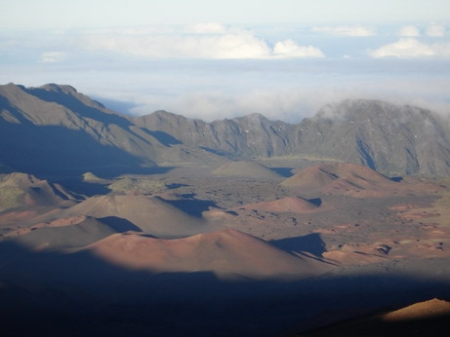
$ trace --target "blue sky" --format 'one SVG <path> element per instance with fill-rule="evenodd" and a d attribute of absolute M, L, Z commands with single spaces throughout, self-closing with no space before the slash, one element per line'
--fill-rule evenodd
<path fill-rule="evenodd" d="M 97 0 L 83 1 L 26 0 L 0 1 L 0 84 L 12 82 L 29 86 L 38 86 L 49 82 L 74 85 L 80 92 L 93 96 L 114 109 L 133 114 L 147 114 L 159 109 L 207 120 L 227 118 L 258 112 L 271 118 L 295 122 L 311 115 L 324 105 L 348 98 L 372 98 L 417 105 L 445 112 L 450 111 L 450 0 L 375 1 L 332 0 L 225 1 L 192 1 Z"/>
<path fill-rule="evenodd" d="M 40 0 L 20 0 L 8 1 L 2 0 L 2 18 L 0 28 L 82 28 L 145 25 L 153 23 L 178 24 L 192 24 L 212 21 L 232 24 L 277 23 L 335 23 L 394 22 L 444 20 L 449 19 L 450 5 L 447 0 L 286 0 L 229 0 L 225 1 L 195 0 L 186 1 L 178 0 L 155 1 L 149 0 Z"/>

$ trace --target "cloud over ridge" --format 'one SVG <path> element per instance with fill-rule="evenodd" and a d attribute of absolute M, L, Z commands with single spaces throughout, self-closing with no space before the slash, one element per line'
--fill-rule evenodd
<path fill-rule="evenodd" d="M 198 23 L 152 23 L 140 26 L 65 29 L 38 31 L 0 31 L 0 78 L 3 83 L 13 82 L 31 86 L 38 86 L 44 83 L 69 83 L 79 90 L 111 105 L 120 111 L 132 114 L 145 114 L 161 109 L 197 118 L 211 120 L 258 112 L 271 118 L 295 121 L 310 115 L 324 104 L 346 98 L 375 98 L 400 97 L 408 104 L 420 99 L 420 106 L 430 106 L 449 111 L 450 35 L 445 33 L 446 21 L 429 21 L 425 23 L 415 22 L 404 33 L 421 36 L 398 36 L 399 28 L 406 27 L 404 23 L 364 25 L 330 22 L 318 27 L 317 23 L 265 24 L 225 24 L 207 21 Z"/>

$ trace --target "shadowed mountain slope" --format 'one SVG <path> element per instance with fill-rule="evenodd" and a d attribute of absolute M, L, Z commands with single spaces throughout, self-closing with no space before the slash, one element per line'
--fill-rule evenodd
<path fill-rule="evenodd" d="M 16 170 L 33 173 L 44 174 L 51 172 L 81 173 L 92 169 L 107 168 L 112 170 L 124 167 L 132 167 L 144 163 L 148 165 L 154 165 L 150 160 L 137 157 L 137 149 L 145 149 L 148 158 L 152 150 L 150 139 L 143 139 L 129 130 L 131 124 L 126 118 L 106 109 L 99 104 L 76 92 L 72 87 L 66 86 L 47 85 L 37 89 L 26 89 L 21 86 L 10 84 L 0 87 L 0 104 L 1 108 L 0 131 L 1 138 L 0 151 L 3 161 Z"/>
<path fill-rule="evenodd" d="M 4 164 L 0 162 L 0 174 L 5 174 L 13 172 L 13 171 L 9 166 Z"/>
<path fill-rule="evenodd" d="M 178 163 L 210 161 L 214 162 L 216 155 L 201 149 L 193 149 L 189 151 L 184 147 L 173 148 L 148 132 L 136 126 L 130 118 L 107 109 L 99 103 L 79 93 L 73 87 L 51 84 L 36 88 L 26 88 L 12 84 L 0 86 L 0 162 L 16 170 L 36 174 L 79 175 L 87 171 L 109 175 L 126 172 L 143 171 L 143 167 L 155 167 L 155 161 L 162 163 L 173 161 Z"/>
<path fill-rule="evenodd" d="M 132 239 L 121 241 L 121 235 L 113 235 L 87 248 L 68 254 L 45 251 L 35 252 L 10 241 L 0 242 L 0 288 L 2 331 L 7 336 L 53 335 L 100 336 L 176 336 L 234 336 L 267 337 L 284 336 L 352 318 L 377 312 L 388 305 L 399 307 L 433 297 L 443 298 L 449 292 L 447 279 L 429 281 L 419 278 L 397 275 L 390 270 L 380 269 L 379 275 L 369 271 L 354 275 L 335 275 L 314 269 L 320 262 L 309 259 L 297 259 L 293 256 L 284 254 L 263 241 L 255 243 L 254 238 L 230 231 L 202 236 L 175 242 L 159 256 L 145 253 L 150 251 L 152 244 L 164 244 L 164 241 L 127 235 Z M 112 261 L 108 248 L 121 243 L 130 244 L 131 252 L 127 252 L 124 245 L 121 258 L 131 259 L 133 250 L 139 261 L 141 252 L 148 257 L 148 261 L 170 261 L 174 265 L 179 262 L 172 258 L 186 247 L 192 247 L 191 252 L 200 251 L 203 241 L 211 255 L 203 254 L 207 266 L 215 265 L 213 272 L 181 272 L 153 273 L 149 271 L 150 264 L 125 268 L 117 261 Z M 299 280 L 272 278 L 268 270 L 279 270 L 290 264 L 290 261 L 297 261 Z M 231 279 L 226 279 L 216 271 L 226 270 L 227 264 L 219 260 L 223 258 L 240 258 L 232 273 L 225 272 Z M 253 249 L 262 254 L 259 258 L 252 253 L 247 263 L 248 249 Z M 259 279 L 261 267 L 265 273 Z M 192 260 L 188 253 L 187 262 Z M 312 274 L 320 277 L 309 278 Z"/>
<path fill-rule="evenodd" d="M 0 86 L 0 171 L 16 170 L 36 174 L 81 174 L 87 171 L 112 175 L 120 173 L 141 172 L 147 168 L 156 166 L 201 166 L 218 167 L 232 160 L 254 160 L 262 158 L 275 157 L 307 160 L 312 164 L 325 161 L 342 161 L 364 165 L 390 176 L 397 176 L 415 174 L 445 176 L 450 174 L 450 119 L 427 110 L 410 106 L 399 106 L 376 100 L 346 100 L 338 104 L 327 105 L 311 118 L 307 118 L 297 125 L 269 120 L 258 113 L 238 118 L 221 120 L 209 123 L 162 111 L 139 117 L 125 116 L 107 109 L 103 105 L 76 91 L 73 87 L 51 84 L 36 88 L 30 88 L 9 84 Z"/>
<path fill-rule="evenodd" d="M 291 153 L 303 156 L 311 156 L 319 160 L 335 160 L 360 164 L 367 166 L 377 171 L 391 176 L 415 174 L 436 175 L 445 176 L 450 174 L 450 128 L 449 119 L 427 110 L 409 106 L 398 106 L 381 101 L 361 100 L 345 100 L 339 104 L 329 105 L 323 108 L 313 117 L 305 120 L 297 126 L 296 136 L 299 140 Z"/>

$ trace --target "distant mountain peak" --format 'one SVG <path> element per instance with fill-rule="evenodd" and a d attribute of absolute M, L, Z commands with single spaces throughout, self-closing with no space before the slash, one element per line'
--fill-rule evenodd
<path fill-rule="evenodd" d="M 187 119 L 185 116 L 178 114 L 166 111 L 167 110 L 158 110 L 150 114 L 161 118 L 176 118 Z M 150 116 L 149 115 L 145 115 L 148 116 Z"/>
<path fill-rule="evenodd" d="M 395 110 L 400 108 L 400 107 L 390 103 L 382 101 L 377 100 L 359 99 L 346 99 L 337 103 L 331 103 L 326 105 L 319 110 L 313 117 L 313 119 L 341 119 L 352 115 L 359 114 L 365 114 L 369 111 L 372 115 L 380 112 L 380 111 L 391 110 Z"/>
<path fill-rule="evenodd" d="M 240 117 L 236 118 L 238 119 L 242 119 L 257 120 L 268 120 L 265 116 L 260 113 L 253 113 Z"/>
<path fill-rule="evenodd" d="M 43 89 L 47 91 L 62 92 L 60 93 L 71 94 L 76 94 L 78 93 L 76 89 L 72 86 L 68 85 L 61 85 L 53 83 L 49 83 L 42 86 L 38 87 L 38 89 Z"/>
<path fill-rule="evenodd" d="M 321 108 L 313 117 L 313 119 L 340 119 L 350 117 L 360 117 L 362 116 L 367 117 L 384 115 L 390 118 L 395 118 L 401 116 L 430 115 L 430 111 L 426 109 L 410 105 L 401 105 L 379 100 L 371 99 L 345 99 L 345 100 L 335 103 L 328 104 Z"/>

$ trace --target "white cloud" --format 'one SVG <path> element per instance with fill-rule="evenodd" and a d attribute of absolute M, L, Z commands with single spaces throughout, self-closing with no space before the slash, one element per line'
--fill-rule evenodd
<path fill-rule="evenodd" d="M 81 62 L 64 67 L 48 67 L 44 64 L 24 66 L 0 65 L 0 82 L 7 83 L 11 81 L 29 86 L 37 86 L 50 82 L 71 84 L 79 91 L 96 99 L 114 109 L 117 105 L 109 105 L 108 99 L 121 103 L 120 112 L 132 111 L 137 114 L 146 114 L 162 109 L 190 117 L 210 120 L 228 118 L 259 112 L 271 119 L 299 122 L 303 117 L 310 116 L 326 104 L 349 98 L 381 99 L 404 104 L 416 104 L 450 113 L 450 98 L 448 92 L 450 85 L 450 70 L 432 65 L 434 59 L 427 58 L 405 63 L 400 59 L 343 61 L 339 59 L 331 59 L 326 62 L 314 59 L 304 62 L 276 61 L 269 60 L 255 62 L 251 60 L 235 62 L 223 61 L 206 62 L 202 61 L 166 61 L 132 63 L 126 58 L 124 63 L 115 62 L 109 65 L 101 59 L 94 62 L 102 62 L 93 67 L 94 63 L 86 65 Z"/>
<path fill-rule="evenodd" d="M 137 115 L 145 115 L 153 112 L 157 106 L 164 106 L 164 109 L 176 113 L 192 118 L 196 118 L 208 121 L 212 121 L 218 119 L 237 117 L 254 113 L 260 113 L 269 119 L 276 120 L 293 121 L 297 122 L 306 116 L 309 116 L 322 106 L 322 96 L 318 97 L 310 92 L 304 92 L 291 89 L 252 89 L 240 93 L 232 92 L 208 92 L 200 91 L 178 96 L 169 102 L 165 102 L 159 97 L 151 95 L 139 98 L 139 102 L 137 106 L 130 111 Z"/>
<path fill-rule="evenodd" d="M 284 58 L 307 57 L 325 57 L 321 50 L 315 47 L 311 46 L 302 46 L 298 45 L 295 41 L 290 39 L 282 41 L 276 43 L 273 49 L 273 55 L 276 57 Z"/>
<path fill-rule="evenodd" d="M 193 25 L 187 27 L 186 32 L 201 34 L 222 34 L 227 32 L 227 27 L 226 27 L 222 24 L 215 22 L 210 22 L 206 23 L 201 23 Z"/>
<path fill-rule="evenodd" d="M 82 47 L 92 50 L 102 50 L 145 58 L 172 58 L 176 59 L 183 58 L 212 59 L 258 59 L 281 58 L 317 57 L 323 57 L 323 53 L 319 49 L 312 46 L 302 46 L 291 40 L 287 40 L 275 43 L 273 50 L 265 40 L 256 36 L 250 31 L 231 28 L 215 23 L 209 23 L 186 27 L 179 31 L 159 33 L 156 31 L 134 30 L 91 32 L 82 36 Z"/>
<path fill-rule="evenodd" d="M 433 50 L 437 53 L 435 54 L 443 58 L 450 58 L 450 43 L 436 43 L 438 44 L 433 44 Z"/>
<path fill-rule="evenodd" d="M 50 52 L 43 52 L 40 57 L 40 62 L 45 63 L 56 63 L 61 61 L 65 59 L 66 58 L 66 54 L 62 52 L 57 52 L 54 51 Z"/>
<path fill-rule="evenodd" d="M 372 27 L 367 27 L 359 25 L 353 26 L 348 26 L 326 27 L 316 27 L 312 28 L 312 31 L 337 36 L 351 36 L 356 37 L 371 36 L 375 36 L 377 31 Z"/>
<path fill-rule="evenodd" d="M 420 42 L 416 39 L 410 38 L 404 38 L 392 43 L 384 46 L 370 53 L 372 57 L 376 58 L 389 57 L 404 58 L 427 57 L 434 56 L 447 57 L 449 56 L 444 46 L 430 45 Z"/>
<path fill-rule="evenodd" d="M 0 80 L 4 83 L 13 82 L 35 87 L 48 82 L 72 84 L 81 92 L 122 102 L 122 109 L 141 114 L 161 109 L 208 120 L 227 118 L 259 112 L 273 119 L 296 121 L 317 111 L 322 105 L 345 98 L 380 98 L 403 96 L 408 103 L 420 98 L 425 102 L 442 102 L 448 109 L 450 98 L 448 93 L 450 72 L 442 58 L 450 59 L 450 42 L 449 38 L 402 38 L 396 37 L 387 44 L 385 39 L 392 33 L 392 26 L 378 27 L 380 38 L 348 38 L 340 39 L 312 33 L 309 27 L 294 25 L 275 30 L 270 26 L 252 26 L 251 31 L 214 23 L 196 25 L 156 25 L 113 30 L 69 31 L 55 35 L 36 33 L 32 37 L 27 33 L 0 33 L 0 42 L 8 47 L 1 52 L 7 56 L 0 59 Z M 323 53 L 315 46 L 329 41 L 326 60 L 320 59 Z M 243 58 L 239 62 L 219 59 Z M 414 62 L 404 62 L 403 58 L 415 58 Z M 311 57 L 298 62 L 294 57 Z M 362 56 L 361 51 L 369 49 L 373 51 Z M 309 43 L 301 43 L 302 35 Z M 36 59 L 46 63 L 36 64 Z"/>
<path fill-rule="evenodd" d="M 443 37 L 445 34 L 445 27 L 444 25 L 436 24 L 431 24 L 428 28 L 427 26 L 426 32 L 427 36 L 434 37 Z"/>
<path fill-rule="evenodd" d="M 398 32 L 398 35 L 404 37 L 418 37 L 420 36 L 420 32 L 418 28 L 417 27 L 412 25 L 402 27 Z"/>
<path fill-rule="evenodd" d="M 283 88 L 281 83 L 279 89 L 271 88 L 245 89 L 239 92 L 221 91 L 200 91 L 181 94 L 168 100 L 156 95 L 141 95 L 135 101 L 137 106 L 130 111 L 134 114 L 139 115 L 149 114 L 158 109 L 162 109 L 191 118 L 196 118 L 208 121 L 220 119 L 237 117 L 257 112 L 273 120 L 280 120 L 298 123 L 304 118 L 311 116 L 326 104 L 339 102 L 345 99 L 378 99 L 402 105 L 406 104 L 415 105 L 448 114 L 450 110 L 447 91 L 449 83 L 447 79 L 439 81 L 422 79 L 422 78 L 406 80 L 395 78 L 373 79 L 364 82 L 362 86 L 360 82 L 347 81 L 344 85 L 335 82 L 322 86 L 290 88 Z"/>

